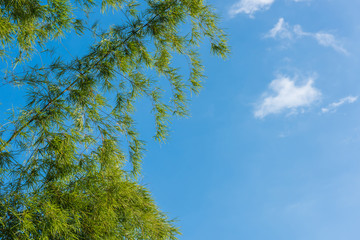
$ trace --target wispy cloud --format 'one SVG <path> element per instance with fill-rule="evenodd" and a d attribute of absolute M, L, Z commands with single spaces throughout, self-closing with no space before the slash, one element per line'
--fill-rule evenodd
<path fill-rule="evenodd" d="M 263 118 L 270 114 L 277 114 L 281 113 L 285 111 L 296 112 L 300 108 L 309 106 L 321 97 L 321 92 L 313 87 L 314 79 L 310 78 L 306 79 L 305 84 L 301 85 L 296 85 L 295 80 L 285 76 L 280 76 L 271 82 L 269 86 L 270 92 L 264 93 L 261 102 L 257 106 L 254 115 L 257 118 Z"/>
<path fill-rule="evenodd" d="M 328 33 L 319 32 L 312 35 L 317 40 L 319 44 L 327 47 L 331 47 L 335 50 L 342 53 L 347 54 L 348 54 L 347 50 L 341 45 L 339 41 L 337 41 L 333 35 Z"/>
<path fill-rule="evenodd" d="M 254 13 L 261 10 L 265 10 L 269 9 L 272 4 L 273 4 L 274 0 L 241 0 L 236 3 L 232 5 L 229 11 L 230 16 L 232 17 L 238 14 L 243 13 L 250 15 L 252 17 Z"/>
<path fill-rule="evenodd" d="M 238 2 L 232 5 L 229 10 L 229 14 L 232 18 L 233 17 L 238 14 L 242 14 L 241 13 L 250 15 L 250 17 L 253 17 L 255 12 L 262 10 L 263 11 L 268 10 L 275 1 L 276 0 L 238 0 Z M 307 2 L 312 0 L 292 0 L 295 2 Z"/>
<path fill-rule="evenodd" d="M 334 102 L 330 104 L 325 108 L 323 108 L 321 109 L 322 113 L 334 112 L 338 109 L 337 108 L 344 104 L 350 104 L 356 102 L 358 98 L 358 96 L 348 96 L 346 97 L 345 97 L 336 102 Z"/>
<path fill-rule="evenodd" d="M 291 29 L 290 28 L 289 24 L 285 22 L 283 18 L 280 18 L 273 28 L 265 35 L 265 37 L 272 38 L 290 39 L 293 38 L 293 33 Z"/>
<path fill-rule="evenodd" d="M 285 22 L 283 18 L 280 18 L 273 28 L 265 35 L 265 37 L 277 39 L 286 39 L 290 40 L 295 38 L 308 37 L 315 39 L 319 44 L 326 47 L 330 47 L 339 52 L 344 54 L 348 54 L 348 52 L 343 46 L 341 42 L 336 39 L 334 35 L 324 32 L 318 32 L 312 33 L 303 31 L 300 25 L 291 26 L 286 22 Z"/>

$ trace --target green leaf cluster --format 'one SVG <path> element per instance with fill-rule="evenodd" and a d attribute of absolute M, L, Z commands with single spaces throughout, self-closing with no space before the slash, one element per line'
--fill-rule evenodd
<path fill-rule="evenodd" d="M 197 94 L 202 85 L 203 69 L 198 51 L 202 41 L 209 44 L 212 53 L 225 58 L 229 51 L 226 42 L 226 36 L 218 26 L 218 21 L 213 9 L 202 0 L 147 0 L 143 1 L 117 0 L 94 1 L 90 0 L 71 1 L 67 0 L 5 0 L 0 2 L 0 41 L 4 55 L 3 62 L 13 61 L 11 51 L 20 50 L 14 62 L 20 62 L 25 70 L 20 72 L 8 68 L 3 81 L 19 86 L 26 91 L 26 106 L 14 111 L 9 120 L 0 130 L 0 233 L 1 239 L 175 239 L 179 233 L 173 222 L 157 208 L 148 191 L 139 182 L 145 143 L 139 137 L 134 116 L 135 107 L 138 100 L 148 99 L 151 103 L 155 126 L 154 138 L 159 141 L 165 140 L 168 134 L 171 117 L 176 116 L 183 117 L 188 115 L 188 100 L 192 93 Z M 32 56 L 33 52 L 46 47 L 48 42 L 72 30 L 81 36 L 86 37 L 87 30 L 94 39 L 87 54 L 67 60 L 54 56 L 49 64 L 30 66 L 26 60 Z M 97 25 L 90 26 L 88 16 L 75 18 L 76 13 L 82 12 L 101 11 L 105 14 L 110 9 L 122 15 L 122 21 L 103 30 Z M 185 57 L 189 70 L 188 77 L 175 63 L 175 57 Z M 164 87 L 165 80 L 168 87 Z"/>

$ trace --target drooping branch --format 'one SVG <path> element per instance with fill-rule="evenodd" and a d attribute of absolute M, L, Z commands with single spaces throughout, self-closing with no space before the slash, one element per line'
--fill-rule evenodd
<path fill-rule="evenodd" d="M 77 70 L 80 75 L 80 77 L 76 79 L 67 87 L 59 93 L 56 97 L 51 100 L 37 113 L 32 117 L 18 129 L 14 131 L 12 135 L 10 137 L 4 144 L 0 146 L 0 152 L 4 150 L 22 131 L 34 121 L 57 100 L 61 97 L 73 87 L 79 80 L 83 78 L 83 77 L 87 70 L 83 70 L 79 69 L 80 70 Z M 93 64 L 90 68 L 94 68 L 104 60 L 111 54 L 111 52 L 125 44 L 128 41 L 134 36 L 136 35 L 159 17 L 163 13 L 158 13 L 151 18 L 144 24 L 134 31 L 131 32 L 131 34 L 117 45 L 112 48 L 114 49 L 109 49 L 100 59 Z M 169 5 L 165 10 L 165 12 L 171 8 L 172 6 L 170 3 Z M 175 0 L 176 4 L 177 0 Z"/>

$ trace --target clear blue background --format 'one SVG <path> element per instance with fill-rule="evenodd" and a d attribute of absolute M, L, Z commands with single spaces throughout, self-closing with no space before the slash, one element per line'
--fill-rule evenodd
<path fill-rule="evenodd" d="M 153 141 L 154 128 L 149 103 L 144 102 L 138 105 L 137 118 L 142 138 L 146 140 L 148 149 L 144 160 L 142 181 L 151 191 L 160 208 L 172 218 L 176 218 L 183 234 L 180 239 L 195 240 L 360 240 L 360 118 L 359 101 L 344 104 L 325 114 L 321 109 L 348 96 L 360 96 L 360 1 L 320 0 L 297 1 L 293 0 L 276 0 L 250 15 L 243 12 L 231 17 L 229 12 L 239 0 L 209 0 L 222 18 L 221 24 L 227 31 L 232 51 L 231 57 L 224 61 L 209 55 L 206 43 L 201 51 L 208 77 L 200 95 L 192 98 L 190 119 L 173 120 L 171 135 L 165 145 Z M 313 86 L 322 95 L 317 100 L 295 109 L 285 109 L 279 113 L 270 114 L 260 119 L 254 116 L 255 110 L 263 100 L 263 94 L 277 95 L 269 90 L 269 84 L 281 74 L 293 79 L 297 76 L 296 86 L 301 86 L 309 76 L 315 76 Z M 281 17 L 289 24 L 289 29 L 300 24 L 304 32 L 314 34 L 319 32 L 332 34 L 340 46 L 347 50 L 346 54 L 320 44 L 312 37 L 296 37 L 292 39 L 266 38 L 266 34 L 273 28 Z M 1 93 L 3 103 L 0 107 L 1 111 L 24 101 L 12 90 L 4 87 Z M 83 42 L 70 37 L 63 40 L 63 44 L 71 50 L 72 54 L 82 56 L 86 46 Z M 296 114 L 288 114 L 295 110 Z M 256 0 L 246 0 L 250 3 Z"/>
<path fill-rule="evenodd" d="M 322 113 L 321 109 L 344 97 L 360 95 L 360 54 L 360 1 L 318 0 L 299 2 L 284 0 L 276 0 L 266 9 L 254 13 L 252 17 L 246 14 L 239 14 L 230 18 L 228 11 L 237 0 L 211 0 L 222 18 L 222 26 L 227 29 L 232 49 L 231 57 L 224 62 L 203 52 L 208 79 L 199 97 L 194 97 L 191 104 L 191 118 L 174 122 L 172 128 L 173 132 L 166 144 L 152 143 L 148 132 L 148 151 L 145 158 L 143 182 L 148 185 L 160 207 L 172 217 L 176 217 L 183 233 L 180 239 L 191 240 L 235 240 L 239 239 L 254 240 L 360 240 L 360 113 L 358 101 L 340 106 L 334 112 Z M 254 111 L 264 92 L 268 92 L 268 86 L 280 74 L 291 76 L 315 76 L 314 86 L 321 94 L 321 98 L 290 116 L 286 110 L 279 114 L 270 114 L 262 119 L 254 118 Z M 264 38 L 277 22 L 282 17 L 291 26 L 298 24 L 307 32 L 324 32 L 332 34 L 347 51 L 347 55 L 319 44 L 315 39 L 306 37 L 292 40 Z M 146 117 L 140 123 L 145 133 L 152 127 Z"/>

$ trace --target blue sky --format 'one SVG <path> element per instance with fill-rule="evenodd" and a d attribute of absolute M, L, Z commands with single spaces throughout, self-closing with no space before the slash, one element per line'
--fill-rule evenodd
<path fill-rule="evenodd" d="M 144 163 L 143 181 L 151 190 L 161 209 L 178 219 L 183 235 L 179 239 L 192 240 L 228 239 L 265 240 L 320 240 L 359 239 L 360 197 L 360 98 L 360 17 L 358 13 L 360 2 L 327 0 L 211 0 L 222 18 L 222 25 L 228 32 L 232 53 L 229 59 L 222 61 L 209 55 L 205 46 L 202 54 L 208 78 L 200 96 L 192 98 L 190 118 L 173 122 L 171 136 L 165 145 L 151 142 L 151 126 L 144 117 L 140 124 L 148 141 L 148 149 Z"/>
<path fill-rule="evenodd" d="M 151 191 L 160 208 L 172 218 L 176 218 L 183 234 L 180 239 L 193 240 L 358 240 L 360 235 L 360 81 L 360 1 L 320 0 L 206 0 L 211 3 L 222 18 L 221 25 L 228 31 L 232 54 L 225 62 L 209 54 L 206 43 L 201 50 L 208 78 L 199 96 L 193 96 L 191 103 L 191 117 L 174 121 L 171 127 L 171 135 L 166 143 L 160 144 L 153 141 L 154 128 L 149 103 L 142 102 L 136 114 L 142 138 L 147 141 L 147 150 L 143 165 L 142 181 Z M 3 89 L 0 94 L 7 101 L 0 108 L 5 111 L 12 104 L 21 105 L 23 99 L 16 95 L 15 90 Z M 70 37 L 64 39 L 63 43 L 75 55 L 82 55 L 87 45 Z M 111 17 L 105 21 L 113 22 Z"/>

